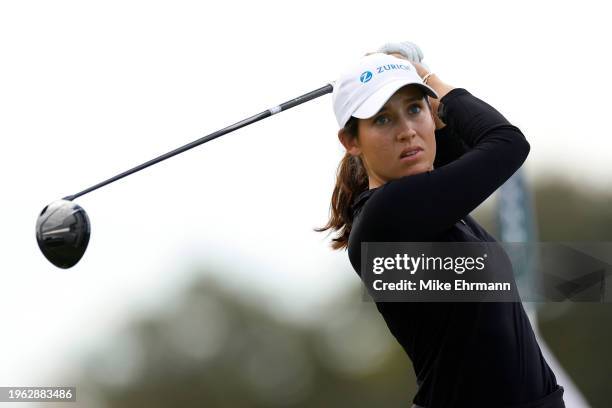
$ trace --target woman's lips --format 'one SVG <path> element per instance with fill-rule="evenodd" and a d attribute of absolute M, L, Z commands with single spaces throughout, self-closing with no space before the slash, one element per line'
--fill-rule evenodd
<path fill-rule="evenodd" d="M 405 162 L 409 162 L 417 160 L 421 157 L 423 153 L 423 149 L 419 149 L 406 154 L 405 154 L 400 157 L 400 161 Z"/>

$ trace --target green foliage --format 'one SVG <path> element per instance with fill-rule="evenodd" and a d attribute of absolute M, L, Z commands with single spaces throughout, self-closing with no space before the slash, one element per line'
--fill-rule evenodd
<path fill-rule="evenodd" d="M 539 328 L 547 343 L 565 369 L 593 407 L 612 407 L 612 397 L 608 389 L 612 383 L 612 354 L 608 348 L 612 343 L 612 303 L 546 303 L 539 310 Z M 581 190 L 557 180 L 539 184 L 536 188 L 536 204 L 540 241 L 591 241 L 612 242 L 612 195 L 608 193 L 599 193 Z"/>
<path fill-rule="evenodd" d="M 385 406 L 410 406 L 415 390 L 415 380 L 409 360 L 389 333 L 373 303 L 363 302 L 358 287 L 329 306 L 328 319 L 309 328 L 275 318 L 258 304 L 230 293 L 212 280 L 203 280 L 193 285 L 169 313 L 138 322 L 115 337 L 115 345 L 98 356 L 92 356 L 84 371 L 82 389 L 96 390 L 110 407 L 276 407 L 349 406 L 358 407 Z M 127 342 L 129 354 L 122 350 Z"/>

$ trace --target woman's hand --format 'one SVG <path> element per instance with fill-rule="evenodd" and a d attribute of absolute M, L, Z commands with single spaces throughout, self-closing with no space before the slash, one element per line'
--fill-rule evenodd
<path fill-rule="evenodd" d="M 407 60 L 415 67 L 418 74 L 421 78 L 424 78 L 429 72 L 422 64 L 418 62 L 412 61 L 407 58 L 402 54 L 396 52 L 388 54 L 396 57 Z"/>

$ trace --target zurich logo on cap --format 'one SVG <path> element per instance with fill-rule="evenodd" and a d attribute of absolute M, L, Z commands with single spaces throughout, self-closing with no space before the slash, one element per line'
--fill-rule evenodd
<path fill-rule="evenodd" d="M 368 71 L 366 71 L 362 73 L 360 77 L 360 81 L 363 83 L 365 83 L 371 80 L 373 75 L 372 72 Z"/>

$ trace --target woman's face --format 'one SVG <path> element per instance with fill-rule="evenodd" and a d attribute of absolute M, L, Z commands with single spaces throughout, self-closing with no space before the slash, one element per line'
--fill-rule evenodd
<path fill-rule="evenodd" d="M 419 88 L 409 85 L 399 89 L 372 118 L 358 120 L 358 137 L 351 139 L 343 129 L 339 132 L 340 140 L 351 155 L 361 156 L 369 177 L 369 188 L 376 188 L 391 180 L 432 170 L 436 153 L 435 130 L 435 123 L 422 92 Z M 406 155 L 406 151 L 418 149 L 415 155 Z"/>

